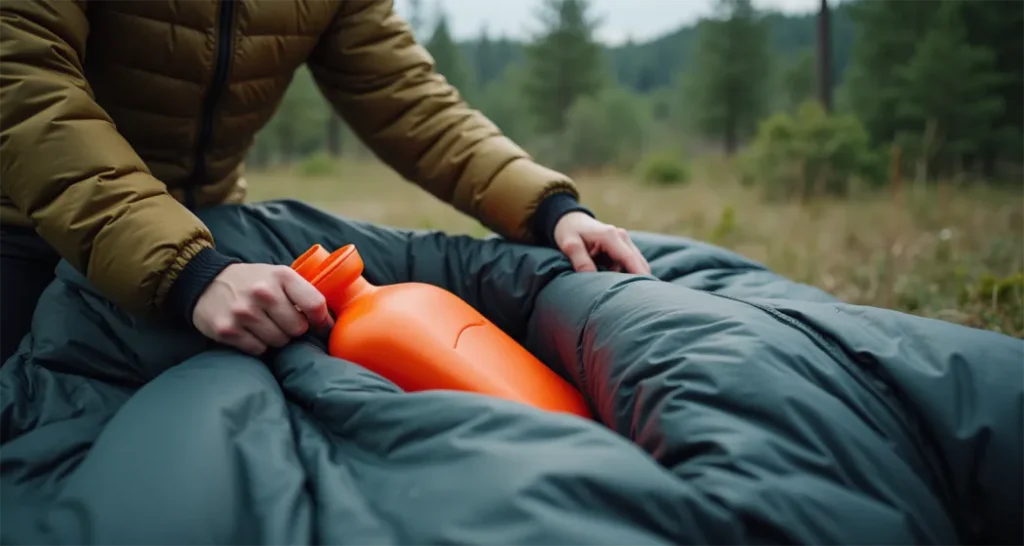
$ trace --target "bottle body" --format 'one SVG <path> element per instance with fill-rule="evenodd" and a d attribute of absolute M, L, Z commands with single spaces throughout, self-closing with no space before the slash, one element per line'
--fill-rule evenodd
<path fill-rule="evenodd" d="M 439 389 L 467 391 L 508 399 L 550 411 L 565 412 L 591 418 L 589 408 L 579 392 L 471 306 L 450 292 L 435 286 L 419 283 L 405 283 L 383 286 L 372 286 L 361 277 L 361 261 L 355 266 L 339 267 L 321 254 L 321 263 L 314 269 L 308 262 L 296 268 L 323 292 L 336 316 L 329 342 L 329 354 L 358 364 L 390 380 L 407 392 Z M 342 259 L 351 260 L 352 250 L 345 254 L 341 249 Z"/>

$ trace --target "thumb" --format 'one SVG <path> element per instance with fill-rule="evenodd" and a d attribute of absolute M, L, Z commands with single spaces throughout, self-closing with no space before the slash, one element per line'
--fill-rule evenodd
<path fill-rule="evenodd" d="M 592 259 L 587 250 L 582 238 L 574 234 L 563 240 L 559 245 L 561 249 L 567 256 L 577 272 L 592 272 L 596 271 L 596 267 Z"/>

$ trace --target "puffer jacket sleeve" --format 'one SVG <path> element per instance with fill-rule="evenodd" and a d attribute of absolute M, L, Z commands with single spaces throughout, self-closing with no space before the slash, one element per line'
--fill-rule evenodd
<path fill-rule="evenodd" d="M 383 160 L 403 176 L 511 241 L 537 242 L 536 234 L 529 228 L 533 214 L 544 199 L 556 193 L 566 193 L 578 200 L 577 188 L 569 178 L 534 162 L 527 153 L 505 136 L 489 119 L 467 105 L 457 90 L 435 71 L 432 56 L 415 40 L 408 24 L 395 13 L 392 0 L 342 1 L 334 21 L 309 60 L 309 65 L 323 93 L 359 137 Z"/>
<path fill-rule="evenodd" d="M 213 245 L 212 236 L 200 220 L 170 196 L 164 184 L 154 178 L 132 147 L 118 132 L 108 114 L 97 104 L 82 71 L 89 26 L 84 1 L 16 1 L 0 3 L 0 140 L 0 175 L 3 192 L 30 218 L 41 237 L 115 303 L 128 311 L 147 314 L 161 310 L 163 299 L 185 264 L 198 252 Z"/>

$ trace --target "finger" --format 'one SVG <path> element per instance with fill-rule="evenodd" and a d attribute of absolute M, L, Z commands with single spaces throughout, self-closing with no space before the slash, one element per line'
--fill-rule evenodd
<path fill-rule="evenodd" d="M 619 231 L 621 237 L 627 242 L 639 259 L 643 267 L 642 274 L 651 274 L 651 270 L 650 265 L 646 258 L 629 235 L 628 231 L 623 229 Z"/>
<path fill-rule="evenodd" d="M 221 337 L 218 341 L 234 347 L 244 352 L 253 356 L 260 356 L 267 350 L 267 346 L 254 335 L 246 329 L 241 327 L 237 327 L 229 333 Z"/>
<path fill-rule="evenodd" d="M 643 270 L 638 273 L 648 275 L 652 274 L 650 264 L 646 258 L 640 250 L 632 240 L 628 239 L 629 244 L 633 252 L 638 259 L 643 269 Z"/>
<path fill-rule="evenodd" d="M 260 298 L 251 297 L 237 301 L 230 310 L 230 315 L 234 326 L 238 329 L 248 329 L 250 333 L 254 335 L 264 344 L 280 347 L 287 343 L 290 339 L 269 317 L 261 305 Z M 253 286 L 252 293 L 262 293 L 262 299 L 274 290 L 263 286 Z"/>
<path fill-rule="evenodd" d="M 308 320 L 308 324 L 312 325 L 318 328 L 325 327 L 333 327 L 334 323 L 327 306 L 325 297 L 311 284 L 290 268 L 284 267 L 281 272 L 282 287 L 287 297 L 298 310 L 304 314 Z"/>
<path fill-rule="evenodd" d="M 610 237 L 607 241 L 605 247 L 605 251 L 615 262 L 623 266 L 626 272 L 637 274 L 644 274 L 647 270 L 642 255 L 628 243 L 619 237 Z"/>
<path fill-rule="evenodd" d="M 650 274 L 651 272 L 650 266 L 640 250 L 633 241 L 627 230 L 619 228 L 617 231 L 621 239 L 628 244 L 634 257 L 636 258 L 638 270 L 631 272 L 638 274 Z"/>
<path fill-rule="evenodd" d="M 259 286 L 253 289 L 253 294 L 267 315 L 284 333 L 292 338 L 299 337 L 307 332 L 309 324 L 306 317 L 289 299 L 285 293 L 282 284 L 271 284 Z"/>
<path fill-rule="evenodd" d="M 253 320 L 244 321 L 244 327 L 266 345 L 279 348 L 285 346 L 292 338 L 276 324 L 266 312 L 261 310 L 258 317 Z"/>
<path fill-rule="evenodd" d="M 592 272 L 596 271 L 596 267 L 584 243 L 580 237 L 576 236 L 572 236 L 563 242 L 560 247 L 563 252 L 568 257 L 576 272 Z"/>

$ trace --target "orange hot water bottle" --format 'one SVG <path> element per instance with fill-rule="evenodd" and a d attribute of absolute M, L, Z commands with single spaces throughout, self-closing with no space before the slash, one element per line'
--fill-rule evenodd
<path fill-rule="evenodd" d="M 337 321 L 329 339 L 329 353 L 333 356 L 354 362 L 388 379 L 407 392 L 439 389 L 467 391 L 508 399 L 550 411 L 566 412 L 588 418 L 592 417 L 586 402 L 578 391 L 468 304 L 450 292 L 432 285 L 413 282 L 382 286 L 371 285 L 362 275 L 364 264 L 354 245 L 347 245 L 331 253 L 319 245 L 315 245 L 293 262 L 292 267 L 323 294 Z"/>

